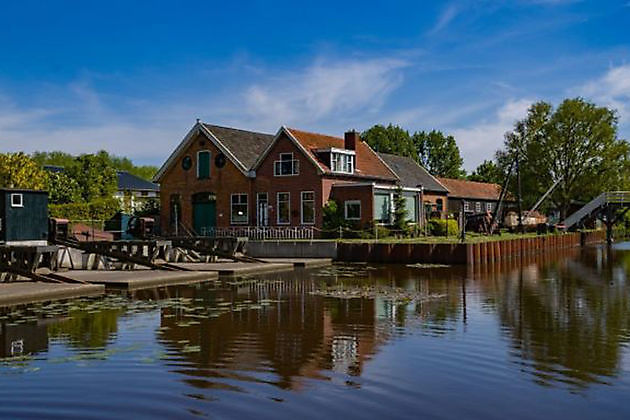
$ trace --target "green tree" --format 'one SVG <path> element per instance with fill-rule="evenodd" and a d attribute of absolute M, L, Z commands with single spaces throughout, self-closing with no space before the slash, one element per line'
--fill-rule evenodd
<path fill-rule="evenodd" d="M 416 151 L 411 137 L 407 131 L 396 125 L 389 124 L 387 127 L 380 125 L 376 125 L 361 134 L 361 138 L 371 147 L 378 152 L 387 153 L 410 157 L 417 161 Z"/>
<path fill-rule="evenodd" d="M 568 215 L 570 203 L 574 200 L 588 201 L 604 191 L 624 189 L 628 187 L 630 179 L 630 146 L 628 142 L 617 137 L 617 126 L 618 122 L 616 112 L 605 107 L 600 107 L 581 98 L 565 99 L 555 110 L 548 102 L 538 102 L 531 106 L 525 119 L 516 123 L 513 131 L 506 134 L 505 150 L 498 152 L 497 157 L 504 167 L 518 154 L 520 163 L 523 197 L 526 206 L 530 205 L 556 181 L 561 181 L 550 197 L 551 202 L 560 209 L 562 219 Z"/>
<path fill-rule="evenodd" d="M 106 157 L 100 154 L 94 155 L 86 154 L 77 157 L 72 165 L 66 168 L 66 172 L 68 176 L 76 180 L 79 186 L 79 191 L 82 199 L 87 202 L 102 198 L 110 198 L 117 190 L 118 186 L 117 175 L 116 171 Z"/>
<path fill-rule="evenodd" d="M 501 167 L 493 161 L 489 160 L 485 160 L 466 178 L 471 181 L 472 181 L 502 184 L 504 177 L 504 173 Z"/>
<path fill-rule="evenodd" d="M 407 227 L 407 216 L 406 201 L 403 192 L 402 188 L 399 184 L 396 189 L 394 193 L 393 202 L 394 211 L 393 212 L 393 228 L 398 231 L 401 231 L 402 233 L 406 233 Z"/>
<path fill-rule="evenodd" d="M 47 180 L 47 174 L 34 160 L 24 153 L 21 152 L 17 153 L 8 153 L 0 154 L 0 187 L 5 188 L 15 188 L 41 190 L 45 189 Z"/>
<path fill-rule="evenodd" d="M 432 175 L 437 176 L 451 178 L 461 178 L 465 176 L 465 172 L 462 168 L 463 162 L 458 146 L 454 137 L 450 135 L 446 135 L 440 131 L 433 130 L 428 133 L 424 131 L 414 133 L 412 137 L 412 142 L 415 147 L 418 162 L 426 168 Z"/>
<path fill-rule="evenodd" d="M 47 176 L 47 183 L 46 187 L 49 192 L 49 202 L 52 204 L 67 204 L 80 202 L 82 199 L 79 184 L 75 179 L 69 176 L 64 172 L 49 172 Z"/>
<path fill-rule="evenodd" d="M 54 151 L 50 152 L 36 151 L 31 155 L 34 161 L 36 162 L 41 166 L 57 166 L 65 168 L 73 164 L 76 156 L 60 151 Z"/>

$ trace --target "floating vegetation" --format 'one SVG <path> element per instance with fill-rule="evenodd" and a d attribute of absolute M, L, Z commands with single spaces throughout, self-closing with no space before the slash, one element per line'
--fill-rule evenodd
<path fill-rule="evenodd" d="M 413 268 L 423 269 L 442 268 L 450 268 L 451 266 L 452 265 L 442 264 L 421 263 L 416 263 L 414 264 L 407 264 L 406 267 Z"/>
<path fill-rule="evenodd" d="M 313 295 L 342 299 L 372 299 L 379 298 L 384 299 L 396 304 L 401 304 L 413 302 L 423 302 L 445 298 L 446 294 L 434 294 L 392 287 L 377 287 L 373 286 L 355 287 L 349 287 L 337 286 L 309 292 Z"/>

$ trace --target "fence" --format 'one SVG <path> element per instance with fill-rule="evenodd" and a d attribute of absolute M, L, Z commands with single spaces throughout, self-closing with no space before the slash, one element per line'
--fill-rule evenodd
<path fill-rule="evenodd" d="M 314 239 L 314 227 L 260 227 L 244 226 L 242 227 L 206 228 L 202 228 L 198 235 L 218 238 L 235 237 L 246 237 L 251 240 L 310 240 Z"/>

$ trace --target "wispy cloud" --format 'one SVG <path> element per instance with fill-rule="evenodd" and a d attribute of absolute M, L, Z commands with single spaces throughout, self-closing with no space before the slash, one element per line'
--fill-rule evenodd
<path fill-rule="evenodd" d="M 460 12 L 461 8 L 458 4 L 454 3 L 450 3 L 442 10 L 437 19 L 435 23 L 429 32 L 430 35 L 435 34 L 439 32 L 443 29 L 447 27 L 457 16 Z"/>
<path fill-rule="evenodd" d="M 618 111 L 620 119 L 620 124 L 625 125 L 630 124 L 630 64 L 626 64 L 611 68 L 602 76 L 583 85 L 572 91 L 594 101 L 600 105 L 605 105 Z"/>
<path fill-rule="evenodd" d="M 252 85 L 245 90 L 244 97 L 245 111 L 251 119 L 256 120 L 266 126 L 285 124 L 311 124 L 326 119 L 338 119 L 341 115 L 350 116 L 362 113 L 379 111 L 389 94 L 402 83 L 403 78 L 401 70 L 409 64 L 405 60 L 392 58 L 332 61 L 328 60 L 319 60 L 314 64 L 302 70 L 286 73 Z"/>
<path fill-rule="evenodd" d="M 525 98 L 509 100 L 496 110 L 495 114 L 490 118 L 471 125 L 451 130 L 450 131 L 456 138 L 465 161 L 465 167 L 468 171 L 475 169 L 477 165 L 485 159 L 493 159 L 495 151 L 499 149 L 502 145 L 505 133 L 512 129 L 516 121 L 525 117 L 528 109 L 534 100 Z"/>

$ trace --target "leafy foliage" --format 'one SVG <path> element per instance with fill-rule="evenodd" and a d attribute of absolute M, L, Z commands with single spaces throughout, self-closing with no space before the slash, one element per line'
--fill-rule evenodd
<path fill-rule="evenodd" d="M 410 136 L 409 132 L 396 125 L 389 124 L 387 127 L 380 125 L 376 125 L 361 134 L 361 138 L 377 152 L 395 154 L 401 156 L 410 157 L 417 161 L 416 149 Z"/>
<path fill-rule="evenodd" d="M 62 204 L 53 204 L 49 205 L 49 211 L 50 217 L 61 218 L 66 218 L 72 221 L 103 221 L 111 219 L 119 210 L 120 204 L 117 199 L 110 197 L 111 198 L 98 199 L 91 202 L 87 202 Z"/>
<path fill-rule="evenodd" d="M 327 234 L 327 232 L 332 233 L 340 227 L 346 227 L 346 221 L 343 213 L 343 209 L 339 206 L 336 201 L 331 199 L 326 203 L 322 209 L 323 213 L 323 229 Z"/>
<path fill-rule="evenodd" d="M 20 152 L 18 153 L 8 153 L 0 154 L 0 187 L 5 188 L 13 188 L 42 190 L 46 188 L 47 175 L 36 162 L 27 155 Z"/>
<path fill-rule="evenodd" d="M 513 130 L 506 134 L 504 150 L 497 153 L 497 158 L 501 166 L 507 167 L 518 153 L 520 157 L 521 180 L 524 206 L 532 205 L 555 181 L 561 181 L 550 197 L 550 202 L 560 209 L 562 219 L 566 216 L 572 200 L 589 201 L 603 191 L 626 189 L 630 182 L 630 146 L 628 142 L 617 137 L 617 117 L 615 112 L 605 107 L 599 107 L 581 98 L 565 99 L 555 110 L 550 103 L 538 102 L 531 106 L 525 119 L 516 123 Z"/>
<path fill-rule="evenodd" d="M 393 228 L 398 231 L 406 232 L 407 228 L 407 216 L 406 201 L 403 192 L 402 187 L 398 186 L 394 192 L 393 203 L 394 210 L 393 219 Z"/>
<path fill-rule="evenodd" d="M 49 203 L 54 204 L 65 204 L 79 202 L 81 199 L 80 187 L 77 181 L 63 172 L 51 172 L 47 174 L 47 183 L 46 187 L 49 192 Z"/>
<path fill-rule="evenodd" d="M 66 172 L 68 176 L 76 180 L 79 186 L 79 190 L 82 200 L 88 202 L 98 199 L 110 197 L 117 191 L 118 183 L 116 170 L 109 163 L 105 156 L 101 155 L 82 155 L 77 157 L 72 165 L 66 168 Z"/>
<path fill-rule="evenodd" d="M 462 169 L 463 161 L 454 137 L 450 135 L 446 135 L 440 131 L 433 130 L 428 133 L 424 131 L 414 133 L 412 140 L 417 153 L 419 163 L 425 167 L 432 175 L 437 176 L 451 178 L 462 178 L 466 172 Z"/>
<path fill-rule="evenodd" d="M 156 199 L 148 199 L 143 201 L 140 205 L 135 211 L 134 215 L 142 217 L 149 216 L 155 216 L 160 214 L 160 201 Z"/>
<path fill-rule="evenodd" d="M 457 221 L 452 219 L 445 220 L 443 219 L 433 218 L 428 221 L 428 225 L 429 233 L 434 236 L 459 236 L 459 229 Z"/>
<path fill-rule="evenodd" d="M 494 161 L 488 160 L 485 160 L 466 178 L 471 181 L 491 183 L 502 184 L 504 180 L 505 175 L 503 170 Z"/>

